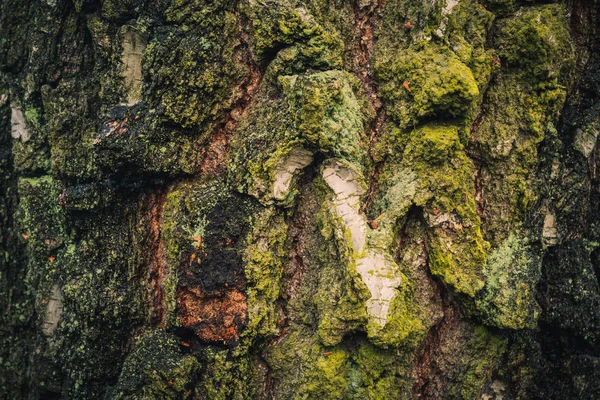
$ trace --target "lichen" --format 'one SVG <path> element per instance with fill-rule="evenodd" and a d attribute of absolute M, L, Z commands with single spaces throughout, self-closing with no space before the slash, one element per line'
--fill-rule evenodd
<path fill-rule="evenodd" d="M 539 307 L 535 299 L 535 287 L 540 276 L 539 261 L 535 257 L 535 253 L 526 238 L 519 236 L 519 232 L 512 232 L 506 240 L 489 253 L 484 271 L 485 286 L 476 299 L 475 303 L 479 313 L 485 323 L 501 328 L 520 329 L 532 329 L 536 327 L 539 314 Z"/>
<path fill-rule="evenodd" d="M 294 328 L 281 342 L 267 350 L 266 359 L 272 370 L 277 383 L 276 392 L 283 398 L 291 398 L 316 397 L 328 399 L 336 399 L 345 398 L 348 388 L 346 378 L 350 365 L 347 351 L 340 347 L 329 348 L 321 345 L 317 337 L 299 326 Z M 290 368 L 290 362 L 294 367 Z"/>

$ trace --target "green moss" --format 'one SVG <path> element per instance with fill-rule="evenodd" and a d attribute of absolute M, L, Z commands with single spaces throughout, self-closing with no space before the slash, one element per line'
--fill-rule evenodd
<path fill-rule="evenodd" d="M 41 122 L 39 113 L 37 109 L 31 106 L 30 106 L 25 109 L 24 115 L 27 121 L 35 128 L 40 128 L 40 124 Z"/>
<path fill-rule="evenodd" d="M 460 338 L 460 348 L 456 348 L 455 344 L 448 343 L 444 345 L 446 353 L 451 352 L 459 359 L 452 366 L 448 365 L 449 370 L 445 372 L 447 377 L 455 381 L 448 386 L 446 396 L 450 399 L 471 399 L 480 397 L 485 384 L 489 381 L 494 371 L 499 365 L 502 356 L 505 352 L 507 343 L 505 339 L 481 326 L 477 326 L 465 332 L 466 336 Z"/>
<path fill-rule="evenodd" d="M 277 318 L 276 301 L 279 297 L 280 291 L 280 282 L 284 258 L 287 254 L 285 246 L 288 226 L 283 217 L 277 214 L 274 209 L 270 208 L 263 211 L 253 228 L 248 237 L 248 246 L 244 252 L 245 271 L 248 287 L 246 291 L 248 306 L 248 323 L 242 339 L 250 344 L 257 336 L 270 337 L 276 332 Z"/>
<path fill-rule="evenodd" d="M 340 347 L 327 348 L 321 345 L 317 337 L 299 326 L 294 326 L 289 334 L 278 343 L 267 350 L 266 359 L 273 372 L 276 384 L 275 390 L 279 397 L 296 399 L 303 398 L 315 398 L 336 399 L 345 398 L 348 390 L 347 375 L 350 367 L 349 356 L 346 350 Z"/>
<path fill-rule="evenodd" d="M 492 26 L 495 16 L 477 1 L 471 0 L 466 1 L 460 1 L 453 9 L 451 14 L 448 18 L 447 25 L 446 34 L 450 47 L 464 64 L 470 68 L 479 87 L 480 94 L 484 92 L 491 77 L 492 70 L 498 67 L 494 59 L 495 55 L 493 50 L 487 48 L 488 34 Z"/>
<path fill-rule="evenodd" d="M 561 4 L 551 4 L 522 10 L 513 17 L 498 21 L 497 45 L 499 49 L 498 53 L 503 63 L 512 68 L 519 68 L 522 73 L 527 73 L 530 79 L 545 79 L 557 77 L 561 72 L 561 68 L 568 68 L 573 61 L 573 47 L 571 43 L 565 7 Z"/>
<path fill-rule="evenodd" d="M 310 154 L 318 151 L 329 157 L 335 157 L 355 161 L 363 160 L 367 152 L 361 145 L 361 140 L 364 136 L 365 114 L 353 90 L 354 79 L 347 73 L 335 70 L 329 71 L 279 77 L 279 83 L 283 99 L 268 99 L 266 93 L 259 94 L 263 105 L 253 109 L 248 119 L 242 126 L 234 142 L 230 167 L 233 173 L 237 190 L 253 195 L 266 204 L 273 203 L 273 184 L 276 179 L 276 171 L 286 160 L 293 148 L 306 149 Z M 289 196 L 283 204 L 292 204 L 293 196 Z"/>
<path fill-rule="evenodd" d="M 375 50 L 375 57 L 379 59 L 395 55 L 399 49 L 405 50 L 413 41 L 423 37 L 430 38 L 434 32 L 439 29 L 441 21 L 441 8 L 445 5 L 441 2 L 418 3 L 410 0 L 390 0 L 385 3 L 383 8 L 381 24 L 375 32 L 377 43 Z M 407 29 L 404 24 L 411 21 L 411 29 Z"/>
<path fill-rule="evenodd" d="M 390 398 L 409 398 L 412 394 L 412 383 L 409 377 L 410 352 L 394 351 L 387 349 L 382 349 L 366 341 L 359 341 L 351 355 L 352 361 L 351 369 L 348 376 L 349 386 L 348 398 L 355 399 L 365 399 L 382 400 Z"/>
<path fill-rule="evenodd" d="M 509 14 L 514 11 L 516 5 L 514 0 L 486 0 L 482 2 L 482 3 L 496 14 L 500 16 L 505 16 Z"/>
<path fill-rule="evenodd" d="M 136 344 L 134 350 L 124 363 L 117 385 L 109 392 L 107 399 L 145 399 L 150 398 L 173 399 L 180 399 L 186 396 L 192 388 L 193 383 L 201 367 L 196 358 L 190 355 L 182 355 L 176 338 L 161 331 L 152 331 L 140 338 Z"/>
<path fill-rule="evenodd" d="M 303 293 L 315 307 L 319 338 L 324 345 L 335 345 L 341 342 L 345 334 L 361 327 L 366 330 L 368 319 L 366 308 L 366 301 L 370 296 L 369 291 L 356 269 L 356 259 L 358 255 L 353 247 L 349 229 L 335 211 L 329 197 L 329 189 L 327 185 L 321 178 L 316 181 L 317 189 L 316 193 L 320 206 L 315 221 L 317 226 L 322 240 L 312 244 L 312 250 L 317 256 L 314 263 L 319 266 L 314 278 L 315 287 L 309 288 Z"/>
<path fill-rule="evenodd" d="M 35 309 L 37 316 L 36 326 L 43 326 L 46 315 L 46 307 L 48 295 L 53 285 L 59 279 L 61 267 L 69 260 L 65 255 L 65 246 L 69 241 L 66 229 L 65 215 L 58 204 L 58 185 L 50 176 L 45 175 L 37 178 L 19 178 L 18 183 L 19 204 L 15 217 L 18 236 L 25 244 L 25 261 L 26 275 L 25 280 L 31 292 L 35 294 Z M 16 304 L 16 309 L 20 311 L 20 319 L 28 319 L 34 308 L 28 308 L 33 304 Z"/>
<path fill-rule="evenodd" d="M 220 349 L 208 346 L 195 353 L 203 367 L 195 387 L 195 394 L 201 398 L 220 400 L 235 399 L 245 399 L 249 400 L 257 397 L 258 389 L 263 383 L 260 379 L 259 367 L 253 364 L 254 359 L 250 357 L 238 358 L 232 355 L 229 350 Z"/>
<path fill-rule="evenodd" d="M 360 160 L 364 155 L 364 151 L 359 144 L 364 130 L 364 117 L 360 106 L 352 89 L 352 83 L 355 78 L 348 74 L 341 71 L 327 71 L 318 73 L 296 76 L 283 76 L 279 78 L 289 111 L 294 117 L 295 125 L 302 139 L 304 139 L 307 147 L 316 148 L 327 155 L 350 160 Z"/>
<path fill-rule="evenodd" d="M 471 141 L 477 146 L 479 156 L 487 166 L 487 174 L 482 185 L 496 188 L 486 197 L 486 233 L 496 246 L 507 237 L 511 227 L 525 221 L 537 198 L 531 178 L 538 162 L 538 147 L 549 132 L 553 132 L 566 97 L 566 86 L 571 80 L 575 70 L 573 44 L 569 35 L 568 24 L 563 5 L 554 4 L 526 8 L 507 18 L 498 21 L 494 44 L 500 57 L 501 67 L 495 75 L 483 101 L 486 105 L 479 116 L 479 122 L 471 134 Z"/>
<path fill-rule="evenodd" d="M 143 62 L 143 73 L 145 86 L 144 93 L 148 101 L 159 114 L 185 128 L 192 127 L 204 127 L 208 124 L 217 121 L 234 100 L 233 89 L 247 77 L 247 67 L 240 61 L 235 39 L 239 34 L 237 21 L 234 15 L 217 8 L 210 10 L 201 21 L 191 25 L 194 29 L 185 29 L 185 25 L 181 27 L 158 33 L 145 50 Z"/>
<path fill-rule="evenodd" d="M 75 93 L 82 98 L 91 98 L 95 89 L 94 85 L 85 81 L 80 83 L 61 81 L 55 89 L 45 85 L 42 89 L 42 96 L 44 112 L 47 122 L 46 127 L 48 131 L 48 141 L 50 145 L 50 158 L 52 165 L 52 171 L 61 178 L 70 178 L 84 180 L 88 180 L 92 177 L 96 177 L 98 172 L 97 168 L 93 163 L 92 145 L 93 137 L 90 133 L 95 131 L 95 123 L 88 119 L 81 117 L 88 114 L 87 102 L 79 100 Z"/>
<path fill-rule="evenodd" d="M 105 122 L 102 128 L 89 144 L 93 153 L 94 166 L 105 176 L 120 174 L 128 176 L 156 174 L 173 177 L 188 176 L 199 172 L 201 159 L 198 155 L 204 142 L 204 137 L 197 135 L 187 135 L 179 131 L 161 124 L 156 124 L 155 115 L 142 103 L 132 107 L 117 106 L 111 110 L 111 119 Z M 130 168 L 133 164 L 137 168 Z"/>
<path fill-rule="evenodd" d="M 479 218 L 476 212 L 472 163 L 465 154 L 459 139 L 457 126 L 427 125 L 413 132 L 406 147 L 402 163 L 405 168 L 414 170 L 417 176 L 418 188 L 414 200 L 414 204 L 423 208 L 426 219 L 430 227 L 428 247 L 430 271 L 441 278 L 444 282 L 453 286 L 456 290 L 472 297 L 483 285 L 482 272 L 485 262 L 487 244 L 482 237 Z"/>
<path fill-rule="evenodd" d="M 31 104 L 26 104 L 24 111 L 19 108 L 19 112 L 23 112 L 22 114 L 25 120 L 25 126 L 21 128 L 26 129 L 26 136 L 12 141 L 12 149 L 13 161 L 17 170 L 22 172 L 39 174 L 49 172 L 50 168 L 49 152 L 47 138 L 47 131 L 43 125 L 43 121 L 40 114 L 40 110 Z"/>
<path fill-rule="evenodd" d="M 54 251 L 63 245 L 67 237 L 65 229 L 65 217 L 59 205 L 58 198 L 58 184 L 48 175 L 34 178 L 21 178 L 18 183 L 19 203 L 19 208 L 16 215 L 19 225 L 20 235 L 26 235 L 29 255 L 32 262 L 47 261 Z"/>
<path fill-rule="evenodd" d="M 278 398 L 285 398 L 368 399 L 404 398 L 411 396 L 413 383 L 410 373 L 410 364 L 414 356 L 410 351 L 381 349 L 362 337 L 354 337 L 334 347 L 323 346 L 317 337 L 311 334 L 305 327 L 293 324 L 286 335 L 280 340 L 267 347 L 265 357 L 272 371 L 274 380 L 273 393 Z"/>
<path fill-rule="evenodd" d="M 387 320 L 386 324 L 383 328 L 373 327 L 369 330 L 369 339 L 374 344 L 384 348 L 401 346 L 406 349 L 416 348 L 423 340 L 427 331 L 426 325 L 427 323 L 423 305 L 419 304 L 414 297 L 412 291 L 411 284 L 406 275 L 402 275 L 402 284 L 397 288 L 395 296 L 392 298 Z"/>
<path fill-rule="evenodd" d="M 102 8 L 101 12 L 103 17 L 109 20 L 120 20 L 129 18 L 139 12 L 142 5 L 140 1 L 134 0 L 129 0 L 121 1 L 109 0 L 102 3 Z"/>
<path fill-rule="evenodd" d="M 454 53 L 446 48 L 427 42 L 415 44 L 392 60 L 375 63 L 375 72 L 378 79 L 381 83 L 380 93 L 389 105 L 388 114 L 403 128 L 415 124 L 423 120 L 434 116 L 443 117 L 464 117 L 472 108 L 479 94 L 479 89 L 472 72 Z"/>
<path fill-rule="evenodd" d="M 207 182 L 195 182 L 183 183 L 174 187 L 167 193 L 164 207 L 161 231 L 165 254 L 168 264 L 163 282 L 163 287 L 167 309 L 167 323 L 171 326 L 177 326 L 176 301 L 176 291 L 179 286 L 191 285 L 181 276 L 193 277 L 192 285 L 200 285 L 203 291 L 211 294 L 235 283 L 239 279 L 243 279 L 242 257 L 253 244 L 247 236 L 254 228 L 255 213 L 261 212 L 257 204 L 232 192 L 229 186 L 222 179 Z M 250 283 L 253 277 L 246 273 L 246 277 Z M 196 265 L 191 259 L 199 261 Z M 211 277 L 203 276 L 210 273 Z"/>
<path fill-rule="evenodd" d="M 320 69 L 336 69 L 341 67 L 342 63 L 343 43 L 336 31 L 324 28 L 306 8 L 294 8 L 282 2 L 267 5 L 252 5 L 245 10 L 248 17 L 251 22 L 254 53 L 259 63 L 263 64 L 270 62 L 269 68 L 267 72 L 267 81 L 282 74 L 296 74 L 305 71 L 309 68 Z"/>

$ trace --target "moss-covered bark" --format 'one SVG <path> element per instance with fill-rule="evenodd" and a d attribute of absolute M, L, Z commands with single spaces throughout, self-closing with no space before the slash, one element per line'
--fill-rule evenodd
<path fill-rule="evenodd" d="M 600 398 L 600 220 L 597 140 L 600 133 L 600 25 L 596 1 L 438 0 L 264 0 L 64 0 L 26 1 L 0 0 L 0 398 L 14 399 L 451 399 Z"/>

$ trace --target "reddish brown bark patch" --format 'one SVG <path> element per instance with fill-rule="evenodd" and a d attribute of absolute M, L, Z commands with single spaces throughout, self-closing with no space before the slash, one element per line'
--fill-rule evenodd
<path fill-rule="evenodd" d="M 164 327 L 166 323 L 166 307 L 165 294 L 163 283 L 168 265 L 161 236 L 161 228 L 163 216 L 163 210 L 166 197 L 166 192 L 163 190 L 159 190 L 149 196 L 145 212 L 143 213 L 147 231 L 148 232 L 146 248 L 146 254 L 148 255 L 149 285 L 148 289 L 149 303 L 152 307 L 151 312 L 151 321 L 156 326 Z"/>
<path fill-rule="evenodd" d="M 223 342 L 230 343 L 236 341 L 247 321 L 247 303 L 245 294 L 236 289 L 228 290 L 219 295 L 206 296 L 199 288 L 179 288 L 177 295 L 178 307 L 179 311 L 178 315 L 179 321 L 184 327 L 193 331 L 201 340 L 209 342 Z"/>

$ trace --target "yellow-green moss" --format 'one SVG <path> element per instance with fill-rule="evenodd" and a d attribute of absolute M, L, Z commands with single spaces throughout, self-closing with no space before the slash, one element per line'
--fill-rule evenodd
<path fill-rule="evenodd" d="M 304 71 L 309 68 L 320 69 L 329 69 L 340 68 L 342 64 L 343 43 L 335 30 L 325 29 L 306 8 L 293 8 L 284 2 L 277 2 L 268 5 L 254 4 L 244 9 L 251 22 L 252 34 L 252 43 L 257 61 L 262 64 L 270 62 L 266 76 L 269 81 L 281 74 L 295 74 Z"/>
<path fill-rule="evenodd" d="M 304 398 L 312 398 L 337 399 L 345 398 L 348 390 L 348 385 L 346 376 L 350 368 L 349 356 L 346 350 L 341 347 L 324 347 L 315 336 L 300 326 L 293 326 L 292 331 L 277 344 L 267 349 L 266 359 L 273 372 L 276 382 L 275 391 L 283 398 L 297 399 Z"/>
<path fill-rule="evenodd" d="M 501 66 L 495 74 L 483 100 L 486 105 L 479 117 L 479 122 L 471 134 L 471 140 L 477 149 L 478 157 L 483 160 L 487 170 L 483 184 L 496 188 L 487 194 L 486 199 L 486 233 L 496 246 L 506 238 L 511 227 L 524 222 L 537 200 L 537 195 L 531 179 L 538 162 L 538 147 L 549 132 L 553 131 L 566 98 L 566 88 L 575 70 L 573 44 L 569 34 L 568 22 L 563 5 L 552 4 L 525 8 L 507 18 L 498 21 L 494 42 Z"/>
<path fill-rule="evenodd" d="M 412 133 L 404 153 L 403 165 L 415 171 L 418 182 L 418 188 L 414 200 L 415 205 L 422 207 L 427 221 L 430 227 L 428 244 L 429 266 L 432 273 L 442 278 L 444 282 L 451 285 L 458 291 L 473 296 L 483 286 L 482 271 L 485 261 L 487 245 L 482 236 L 474 198 L 474 181 L 471 161 L 466 155 L 460 142 L 457 127 L 450 125 L 427 125 Z"/>
<path fill-rule="evenodd" d="M 169 33 L 160 34 L 150 42 L 144 53 L 143 70 L 146 100 L 162 115 L 185 128 L 190 127 L 205 127 L 207 123 L 215 122 L 223 113 L 233 99 L 233 88 L 241 83 L 248 73 L 246 66 L 239 61 L 241 57 L 237 53 L 236 38 L 239 33 L 236 17 L 231 13 L 211 9 L 200 23 L 193 24 L 193 29 L 185 29 L 185 25 L 178 29 L 172 29 Z"/>
<path fill-rule="evenodd" d="M 501 357 L 505 353 L 507 344 L 506 339 L 499 335 L 494 333 L 482 326 L 476 326 L 468 329 L 465 333 L 466 335 L 461 343 L 464 348 L 464 352 L 459 348 L 451 349 L 456 346 L 450 343 L 446 345 L 449 347 L 444 352 L 456 351 L 455 355 L 459 358 L 453 364 L 448 366 L 449 370 L 445 371 L 446 377 L 453 378 L 454 382 L 448 385 L 446 393 L 447 398 L 452 399 L 472 399 L 480 397 L 483 391 L 484 385 L 489 382 L 495 369 L 500 365 Z"/>
<path fill-rule="evenodd" d="M 276 332 L 277 312 L 275 303 L 279 296 L 283 262 L 286 252 L 285 246 L 288 226 L 283 217 L 275 212 L 273 208 L 264 209 L 262 214 L 257 220 L 247 239 L 248 245 L 244 253 L 245 271 L 247 281 L 248 323 L 242 338 L 246 341 L 252 342 L 257 336 L 270 337 Z"/>
<path fill-rule="evenodd" d="M 396 58 L 375 63 L 375 72 L 378 79 L 381 83 L 380 92 L 388 104 L 388 114 L 402 127 L 408 127 L 433 116 L 450 118 L 463 117 L 474 107 L 474 101 L 479 97 L 479 89 L 472 72 L 453 52 L 442 46 L 435 45 L 429 42 L 416 43 L 405 52 L 401 52 Z"/>
<path fill-rule="evenodd" d="M 561 69 L 570 66 L 573 61 L 573 46 L 571 42 L 565 6 L 561 4 L 552 4 L 527 8 L 522 10 L 513 17 L 500 20 L 498 24 L 497 44 L 498 48 L 498 53 L 503 63 L 512 68 L 519 68 L 521 73 L 527 73 L 529 79 L 542 79 L 555 78 L 561 73 Z"/>

